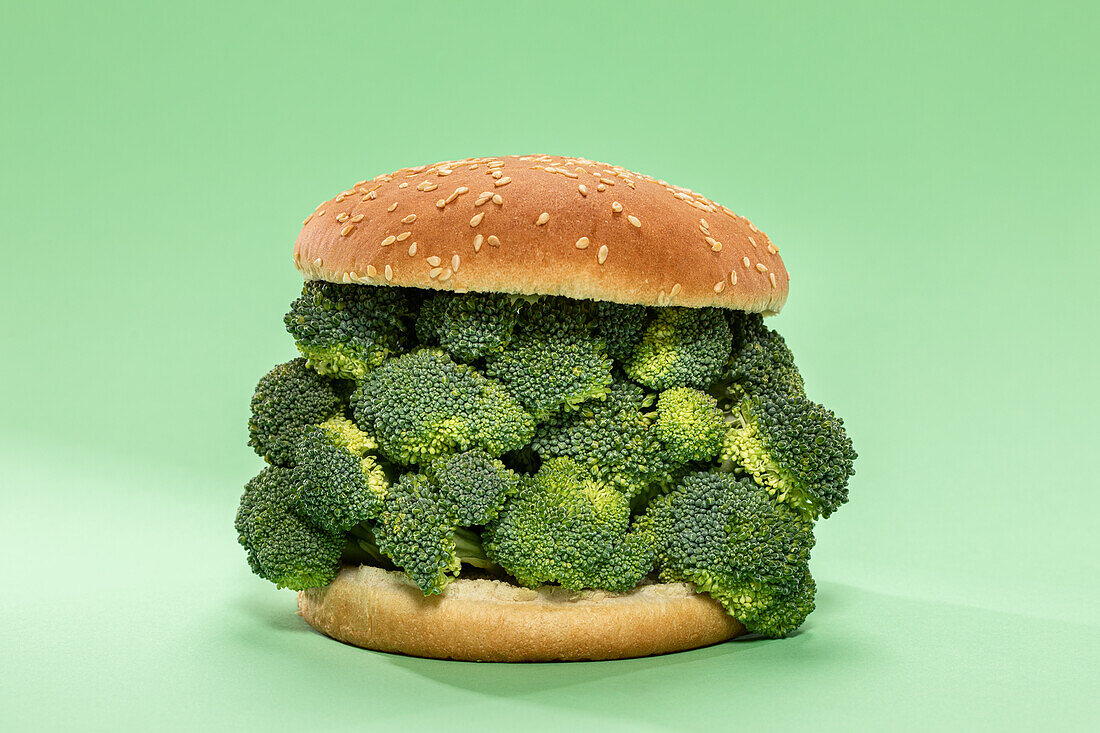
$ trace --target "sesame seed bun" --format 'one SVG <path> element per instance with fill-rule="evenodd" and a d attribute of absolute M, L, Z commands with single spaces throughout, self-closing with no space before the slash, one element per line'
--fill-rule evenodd
<path fill-rule="evenodd" d="M 365 648 L 425 657 L 474 661 L 541 661 L 621 659 L 680 651 L 717 643 L 745 633 L 744 627 L 726 613 L 719 604 L 684 583 L 649 584 L 621 594 L 592 591 L 575 593 L 554 587 L 527 589 L 496 580 L 456 579 L 439 596 L 425 597 L 404 574 L 369 566 L 345 567 L 330 586 L 299 592 L 299 613 L 317 630 L 337 640 Z"/>
<path fill-rule="evenodd" d="M 650 305 L 712 306 L 767 313 L 778 313 L 787 298 L 789 276 L 773 244 L 750 221 L 692 191 L 620 167 L 578 158 L 542 155 L 466 159 L 404 169 L 361 182 L 319 205 L 306 219 L 294 249 L 294 263 L 307 279 L 451 290 L 537 294 Z"/>

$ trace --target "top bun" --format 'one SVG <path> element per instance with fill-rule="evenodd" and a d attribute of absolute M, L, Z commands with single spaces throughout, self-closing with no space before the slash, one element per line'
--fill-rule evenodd
<path fill-rule="evenodd" d="M 294 248 L 294 263 L 307 279 L 451 290 L 568 296 L 572 298 L 659 306 L 718 307 L 777 314 L 787 298 L 789 276 L 773 244 L 748 220 L 690 190 L 616 166 L 573 157 L 528 155 L 475 158 L 407 168 L 362 182 L 322 203 L 305 221 Z"/>

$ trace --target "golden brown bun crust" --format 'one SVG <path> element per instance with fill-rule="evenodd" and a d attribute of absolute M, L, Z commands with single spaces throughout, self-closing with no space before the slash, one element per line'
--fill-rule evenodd
<path fill-rule="evenodd" d="M 584 159 L 544 155 L 468 159 L 404 169 L 358 184 L 321 204 L 305 221 L 294 248 L 294 263 L 307 279 L 440 289 L 552 295 L 650 305 L 714 306 L 766 313 L 778 313 L 787 298 L 789 276 L 773 244 L 750 221 L 692 191 L 618 167 Z"/>
<path fill-rule="evenodd" d="M 622 594 L 587 591 L 575 594 L 559 588 L 524 589 L 500 581 L 457 579 L 439 596 L 424 597 L 404 574 L 367 566 L 346 567 L 328 587 L 299 592 L 299 612 L 314 628 L 337 640 L 370 649 L 425 657 L 477 661 L 529 661 L 596 660 L 638 657 L 691 649 L 724 641 L 745 633 L 744 627 L 726 613 L 718 603 L 683 583 L 647 585 Z"/>

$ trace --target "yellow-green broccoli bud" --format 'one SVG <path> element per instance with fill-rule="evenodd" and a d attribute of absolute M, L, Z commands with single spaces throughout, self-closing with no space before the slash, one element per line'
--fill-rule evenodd
<path fill-rule="evenodd" d="M 657 405 L 658 416 L 654 428 L 664 447 L 665 452 L 673 462 L 681 464 L 696 461 L 706 461 L 715 457 L 721 449 L 727 428 L 723 412 L 719 409 L 715 398 L 699 390 L 677 387 L 660 392 Z"/>
<path fill-rule="evenodd" d="M 703 308 L 665 307 L 656 310 L 655 318 L 648 326 L 625 368 L 627 375 L 635 381 L 655 390 L 662 390 L 676 386 L 706 389 L 719 378 L 730 354 L 731 336 L 726 316 L 717 308 Z"/>
<path fill-rule="evenodd" d="M 294 479 L 298 491 L 296 504 L 299 511 L 319 526 L 331 532 L 348 531 L 361 522 L 376 518 L 380 514 L 389 484 L 385 473 L 373 456 L 366 454 L 378 447 L 373 439 L 344 417 L 337 417 L 306 430 L 297 446 Z"/>

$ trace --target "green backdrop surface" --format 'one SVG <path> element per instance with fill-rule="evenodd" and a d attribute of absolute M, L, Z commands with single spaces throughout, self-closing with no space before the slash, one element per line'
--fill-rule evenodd
<path fill-rule="evenodd" d="M 1087 729 L 1096 723 L 1100 659 L 1096 454 L 1100 152 L 1097 135 L 1100 14 L 1093 3 L 773 3 L 301 3 L 5 4 L 0 31 L 5 107 L 0 119 L 0 213 L 6 279 L 0 293 L 0 546 L 5 591 L 0 601 L 0 729 L 368 729 L 598 726 L 642 730 L 829 728 Z M 577 665 L 473 666 L 356 651 L 316 635 L 293 614 L 293 595 L 250 576 L 230 525 L 242 484 L 260 465 L 245 445 L 248 398 L 259 375 L 294 352 L 280 320 L 300 281 L 288 258 L 300 222 L 316 203 L 362 177 L 437 159 L 515 152 L 567 153 L 611 161 L 693 188 L 750 216 L 778 245 L 792 274 L 791 300 L 773 323 L 792 345 L 812 396 L 843 415 L 861 455 L 848 506 L 819 527 L 813 567 L 821 586 L 818 609 L 800 634 L 788 640 L 738 642 L 662 658 Z"/>

